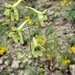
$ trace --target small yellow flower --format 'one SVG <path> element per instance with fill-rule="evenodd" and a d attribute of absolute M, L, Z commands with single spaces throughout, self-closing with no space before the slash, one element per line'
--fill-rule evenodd
<path fill-rule="evenodd" d="M 8 50 L 8 48 L 6 47 L 2 47 L 1 50 L 4 50 L 2 51 L 7 52 Z"/>
<path fill-rule="evenodd" d="M 74 54 L 75 54 L 75 48 L 74 45 L 71 49 Z"/>
<path fill-rule="evenodd" d="M 44 40 L 41 41 L 42 45 L 43 45 L 47 42 Z"/>
<path fill-rule="evenodd" d="M 56 40 L 51 40 L 52 43 L 56 42 L 54 41 Z"/>
<path fill-rule="evenodd" d="M 30 16 L 25 16 L 26 19 L 30 19 Z"/>
<path fill-rule="evenodd" d="M 56 56 L 56 59 L 59 59 L 60 57 L 61 56 Z"/>
<path fill-rule="evenodd" d="M 71 61 L 68 59 L 64 60 L 62 62 L 64 66 L 68 66 L 66 65 L 70 64 Z"/>
<path fill-rule="evenodd" d="M 64 0 L 63 2 L 65 5 L 66 1 L 66 0 Z"/>
<path fill-rule="evenodd" d="M 32 20 L 29 20 L 28 23 L 30 25 L 34 24 L 33 23 Z"/>
<path fill-rule="evenodd" d="M 5 33 L 7 36 L 9 32 L 7 31 Z"/>
<path fill-rule="evenodd" d="M 68 64 L 71 62 L 68 58 L 67 61 Z"/>
<path fill-rule="evenodd" d="M 4 53 L 4 51 L 2 50 L 0 50 L 0 55 L 3 55 Z"/>
<path fill-rule="evenodd" d="M 70 5 L 73 3 L 70 1 L 69 4 Z"/>
<path fill-rule="evenodd" d="M 48 54 L 46 55 L 48 60 L 50 60 L 51 59 L 50 54 Z"/>
<path fill-rule="evenodd" d="M 46 36 L 43 35 L 42 38 L 45 39 L 46 39 Z"/>
<path fill-rule="evenodd" d="M 64 6 L 64 2 L 62 0 L 61 5 Z"/>
<path fill-rule="evenodd" d="M 66 6 L 68 7 L 69 5 L 67 2 Z"/>
<path fill-rule="evenodd" d="M 65 67 L 67 64 L 66 60 L 63 60 L 62 63 Z"/>

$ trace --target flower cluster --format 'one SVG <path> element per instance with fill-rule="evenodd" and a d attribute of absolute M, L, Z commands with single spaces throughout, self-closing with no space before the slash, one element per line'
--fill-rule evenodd
<path fill-rule="evenodd" d="M 67 6 L 67 7 L 71 5 L 72 5 L 72 1 L 64 0 L 61 2 L 62 6 Z"/>
<path fill-rule="evenodd" d="M 48 54 L 46 55 L 48 60 L 50 60 L 51 59 L 50 54 Z"/>
<path fill-rule="evenodd" d="M 74 54 L 75 54 L 75 48 L 74 45 L 71 49 Z"/>
<path fill-rule="evenodd" d="M 38 44 L 45 45 L 46 41 L 46 38 L 43 34 L 40 38 L 37 34 L 35 38 L 36 38 L 36 41 Z"/>
<path fill-rule="evenodd" d="M 0 50 L 0 55 L 2 55 L 9 50 L 8 49 L 7 47 L 2 47 Z"/>
<path fill-rule="evenodd" d="M 68 59 L 64 59 L 66 60 L 62 60 L 62 64 L 65 66 L 68 66 L 66 65 L 70 64 L 71 61 Z"/>
<path fill-rule="evenodd" d="M 30 18 L 30 16 L 25 16 L 25 19 L 28 19 L 28 23 L 29 25 L 33 25 L 33 22 Z"/>
<path fill-rule="evenodd" d="M 35 37 L 33 37 L 33 42 L 32 46 L 33 44 L 32 49 L 32 54 L 35 58 L 39 56 L 41 57 L 42 56 L 44 51 L 45 51 L 45 48 L 40 44 L 38 44 Z"/>

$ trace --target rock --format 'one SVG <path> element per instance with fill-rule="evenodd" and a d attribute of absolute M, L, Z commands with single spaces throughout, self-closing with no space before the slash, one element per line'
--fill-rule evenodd
<path fill-rule="evenodd" d="M 20 69 L 23 69 L 24 65 L 22 64 L 20 64 Z"/>
<path fill-rule="evenodd" d="M 71 65 L 70 66 L 70 71 L 72 75 L 75 75 L 75 64 Z"/>
<path fill-rule="evenodd" d="M 48 10 L 47 13 L 48 16 L 52 16 L 54 13 L 54 11 Z"/>
<path fill-rule="evenodd" d="M 3 62 L 2 59 L 0 59 L 0 66 Z"/>
<path fill-rule="evenodd" d="M 3 63 L 7 66 L 9 65 L 9 61 L 7 60 Z"/>
<path fill-rule="evenodd" d="M 20 61 L 18 61 L 14 60 L 11 66 L 13 68 L 14 68 L 18 69 L 19 67 Z"/>
<path fill-rule="evenodd" d="M 58 70 L 53 73 L 51 74 L 54 75 L 64 75 Z"/>
<path fill-rule="evenodd" d="M 13 72 L 11 75 L 15 75 Z"/>
<path fill-rule="evenodd" d="M 19 71 L 19 74 L 17 75 L 23 75 L 24 72 L 23 71 Z"/>

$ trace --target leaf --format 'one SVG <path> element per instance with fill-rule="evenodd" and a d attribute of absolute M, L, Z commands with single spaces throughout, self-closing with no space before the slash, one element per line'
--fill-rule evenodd
<path fill-rule="evenodd" d="M 28 58 L 27 58 L 21 62 L 24 64 L 26 64 L 28 60 Z"/>
<path fill-rule="evenodd" d="M 51 26 L 49 29 L 48 27 L 46 34 L 47 32 L 47 35 L 51 34 L 55 31 L 54 30 Z"/>
<path fill-rule="evenodd" d="M 14 21 L 14 14 L 15 13 L 11 12 L 11 20 Z"/>
<path fill-rule="evenodd" d="M 14 15 L 17 22 L 19 20 L 19 16 L 17 7 L 15 7 L 14 10 Z"/>
<path fill-rule="evenodd" d="M 45 14 L 43 20 L 47 20 L 47 16 Z"/>
<path fill-rule="evenodd" d="M 19 38 L 19 35 L 18 34 L 14 34 L 13 38 L 14 40 L 14 42 L 18 42 Z"/>
<path fill-rule="evenodd" d="M 4 13 L 5 15 L 10 16 L 11 12 L 10 8 L 9 10 L 8 8 Z"/>
<path fill-rule="evenodd" d="M 10 32 L 8 36 L 11 37 L 13 37 L 15 33 L 14 32 Z"/>
<path fill-rule="evenodd" d="M 9 8 L 13 5 L 7 3 L 4 5 L 8 8 Z"/>

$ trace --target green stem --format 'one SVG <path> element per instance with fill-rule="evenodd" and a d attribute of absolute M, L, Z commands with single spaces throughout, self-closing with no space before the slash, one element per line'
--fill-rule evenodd
<path fill-rule="evenodd" d="M 23 28 L 22 31 L 24 31 L 29 28 L 27 27 L 25 28 Z"/>
<path fill-rule="evenodd" d="M 17 6 L 24 0 L 19 0 L 14 4 L 13 5 L 13 6 Z"/>
<path fill-rule="evenodd" d="M 27 8 L 31 10 L 37 14 L 41 14 L 41 12 L 36 10 L 37 9 L 35 9 L 31 7 L 25 6 Z"/>
<path fill-rule="evenodd" d="M 31 44 L 31 40 L 30 31 L 30 27 L 27 29 L 29 29 L 29 33 L 30 43 L 30 49 L 32 57 L 32 61 L 33 59 L 32 64 L 33 66 L 34 64 L 34 58 L 32 54 Z"/>
<path fill-rule="evenodd" d="M 19 50 L 18 52 L 19 52 L 23 53 L 25 57 L 29 58 L 26 53 L 22 52 L 24 51 Z"/>

